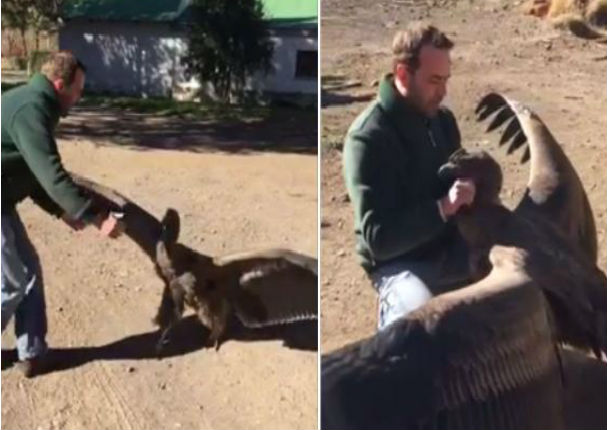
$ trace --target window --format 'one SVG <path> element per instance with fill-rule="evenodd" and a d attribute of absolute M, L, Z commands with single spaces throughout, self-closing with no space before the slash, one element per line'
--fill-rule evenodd
<path fill-rule="evenodd" d="M 295 73 L 295 78 L 308 79 L 308 78 L 315 79 L 317 78 L 318 56 L 318 52 L 315 50 L 298 50 L 297 53 Z"/>

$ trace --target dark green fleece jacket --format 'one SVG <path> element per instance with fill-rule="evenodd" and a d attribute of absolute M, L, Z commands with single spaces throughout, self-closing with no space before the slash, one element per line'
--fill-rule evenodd
<path fill-rule="evenodd" d="M 343 152 L 343 162 L 345 182 L 354 210 L 355 232 L 357 240 L 357 250 L 363 266 L 370 273 L 382 265 L 397 260 L 414 260 L 432 258 L 441 246 L 455 234 L 455 226 L 443 220 L 436 200 L 446 194 L 451 184 L 441 182 L 437 174 L 438 169 L 461 144 L 459 131 L 454 116 L 449 110 L 442 108 L 434 118 L 427 118 L 420 114 L 397 92 L 391 75 L 387 75 L 380 84 L 378 97 L 355 120 L 348 131 Z"/>
<path fill-rule="evenodd" d="M 52 84 L 42 74 L 35 74 L 27 84 L 8 91 L 2 95 L 1 102 L 2 121 L 1 126 L 1 138 L 2 212 L 7 213 L 28 196 L 49 213 L 58 216 L 65 212 L 74 219 L 86 219 L 92 216 L 90 212 L 91 201 L 72 180 L 62 164 L 54 136 L 54 131 L 58 123 L 61 110 L 59 102 Z"/>

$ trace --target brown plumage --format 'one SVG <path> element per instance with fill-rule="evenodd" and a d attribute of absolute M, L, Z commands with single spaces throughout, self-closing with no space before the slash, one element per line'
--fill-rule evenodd
<path fill-rule="evenodd" d="M 139 206 L 114 190 L 78 175 L 72 174 L 73 179 L 94 198 L 94 204 L 120 212 L 126 228 L 124 233 L 138 245 L 153 262 L 156 272 L 165 284 L 160 305 L 154 321 L 160 328 L 161 334 L 157 347 L 159 351 L 166 341 L 171 329 L 181 318 L 186 303 L 195 310 L 199 319 L 210 331 L 209 341 L 218 347 L 231 315 L 235 314 L 247 328 L 286 324 L 305 319 L 317 319 L 317 260 L 288 250 L 277 249 L 247 253 L 217 258 L 206 256 L 176 241 L 180 231 L 180 220 L 177 211 L 169 209 L 161 221 Z"/>
<path fill-rule="evenodd" d="M 566 428 L 565 410 L 574 404 L 565 395 L 568 367 L 559 365 L 558 342 L 567 342 L 583 348 L 591 348 L 598 354 L 607 351 L 607 278 L 594 264 L 592 241 L 580 239 L 580 225 L 588 226 L 573 213 L 569 199 L 582 202 L 586 197 L 575 171 L 545 127 L 534 119 L 527 133 L 532 136 L 532 179 L 529 187 L 530 201 L 512 213 L 498 202 L 502 179 L 500 167 L 487 153 L 456 152 L 438 173 L 444 177 L 471 177 L 477 185 L 477 193 L 472 207 L 457 214 L 456 223 L 472 250 L 472 262 L 480 281 L 455 291 L 436 296 L 423 306 L 372 337 L 327 355 L 322 358 L 322 428 L 430 428 L 439 429 L 474 428 Z M 499 123 L 512 116 L 511 112 L 498 111 Z M 560 176 L 545 178 L 546 172 L 556 172 Z M 568 197 L 554 197 L 554 190 Z M 574 415 L 568 410 L 567 419 Z"/>
<path fill-rule="evenodd" d="M 607 391 L 607 363 L 594 359 L 579 351 L 564 348 L 561 353 L 565 376 L 565 405 L 564 409 L 567 428 L 574 430 L 594 430 L 607 428 L 607 408 L 605 408 L 605 395 Z"/>
<path fill-rule="evenodd" d="M 369 338 L 322 357 L 321 396 L 321 420 L 323 429 L 452 429 L 563 428 L 561 383 L 549 316 L 543 295 L 523 269 L 527 257 L 522 250 L 497 246 L 491 252 L 492 272 L 488 277 L 470 286 L 435 297 L 424 306 Z"/>
<path fill-rule="evenodd" d="M 555 224 L 573 244 L 579 246 L 593 262 L 597 260 L 597 237 L 593 214 L 588 199 L 578 175 L 573 166 L 559 144 L 537 114 L 527 107 L 498 93 L 490 93 L 481 100 L 476 110 L 480 122 L 494 114 L 487 131 L 491 131 L 506 123 L 500 141 L 500 145 L 509 143 L 508 154 L 521 147 L 525 147 L 522 163 L 530 159 L 530 173 L 527 188 L 515 212 L 536 215 Z"/>
<path fill-rule="evenodd" d="M 291 323 L 297 321 L 317 318 L 317 260 L 285 249 L 274 249 L 237 254 L 218 258 L 213 258 L 200 254 L 177 242 L 178 217 L 175 211 L 168 211 L 163 220 L 163 234 L 156 247 L 156 262 L 171 294 L 166 290 L 155 322 L 166 332 L 180 319 L 184 303 L 194 309 L 202 324 L 210 330 L 209 341 L 218 348 L 225 332 L 231 315 L 235 314 L 245 327 L 254 328 Z"/>
<path fill-rule="evenodd" d="M 126 197 L 111 188 L 95 182 L 78 174 L 70 173 L 71 176 L 75 183 L 85 190 L 93 199 L 93 204 L 105 209 L 109 208 L 121 214 L 123 222 L 125 226 L 125 233 L 133 242 L 137 244 L 152 261 L 155 261 L 155 256 L 156 244 L 162 232 L 162 226 L 159 220 L 147 211 Z"/>
<path fill-rule="evenodd" d="M 490 93 L 481 100 L 476 110 L 479 120 L 485 120 L 495 113 L 488 128 L 488 132 L 507 122 L 499 144 L 510 142 L 509 153 L 525 145 L 524 162 L 530 159 L 530 173 L 527 188 L 514 213 L 527 222 L 526 234 L 528 243 L 535 240 L 544 253 L 552 253 L 556 261 L 550 270 L 544 269 L 549 262 L 537 265 L 545 284 L 551 283 L 553 279 L 559 278 L 562 288 L 552 288 L 551 300 L 563 339 L 578 346 L 592 346 L 596 354 L 601 349 L 604 353 L 607 343 L 607 288 L 604 274 L 596 267 L 597 251 L 597 239 L 594 219 L 587 195 L 576 171 L 559 144 L 539 117 L 528 107 L 497 93 Z M 573 319 L 579 320 L 586 318 L 585 326 L 594 325 L 594 346 L 580 340 L 580 332 L 575 333 Z M 548 223 L 555 228 L 551 231 L 548 227 Z M 592 314 L 594 321 L 589 321 Z"/>

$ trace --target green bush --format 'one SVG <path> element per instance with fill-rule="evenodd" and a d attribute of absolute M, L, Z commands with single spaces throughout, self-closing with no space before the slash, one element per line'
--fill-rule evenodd
<path fill-rule="evenodd" d="M 261 0 L 193 0 L 192 9 L 195 21 L 189 28 L 189 42 L 188 51 L 182 59 L 186 66 L 188 76 L 194 76 L 202 83 L 210 82 L 217 97 L 223 101 L 230 101 L 232 95 L 241 96 L 245 85 L 246 77 L 258 71 L 265 73 L 271 71 L 271 60 L 274 46 L 269 37 L 269 31 L 263 17 L 263 5 Z"/>

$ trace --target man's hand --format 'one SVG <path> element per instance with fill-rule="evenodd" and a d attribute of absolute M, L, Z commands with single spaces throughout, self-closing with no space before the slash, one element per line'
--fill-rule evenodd
<path fill-rule="evenodd" d="M 76 220 L 70 217 L 67 213 L 63 213 L 61 217 L 62 220 L 72 229 L 76 231 L 78 231 L 84 229 L 86 225 L 85 223 L 79 220 Z"/>
<path fill-rule="evenodd" d="M 110 238 L 116 238 L 120 236 L 125 229 L 125 224 L 116 217 L 110 213 L 106 215 L 101 215 L 97 217 L 94 223 L 103 235 Z"/>
<path fill-rule="evenodd" d="M 458 210 L 463 206 L 470 206 L 474 200 L 476 189 L 474 182 L 468 178 L 459 178 L 454 183 L 446 196 L 439 200 L 440 205 L 443 213 L 446 217 L 450 217 L 457 213 Z"/>

